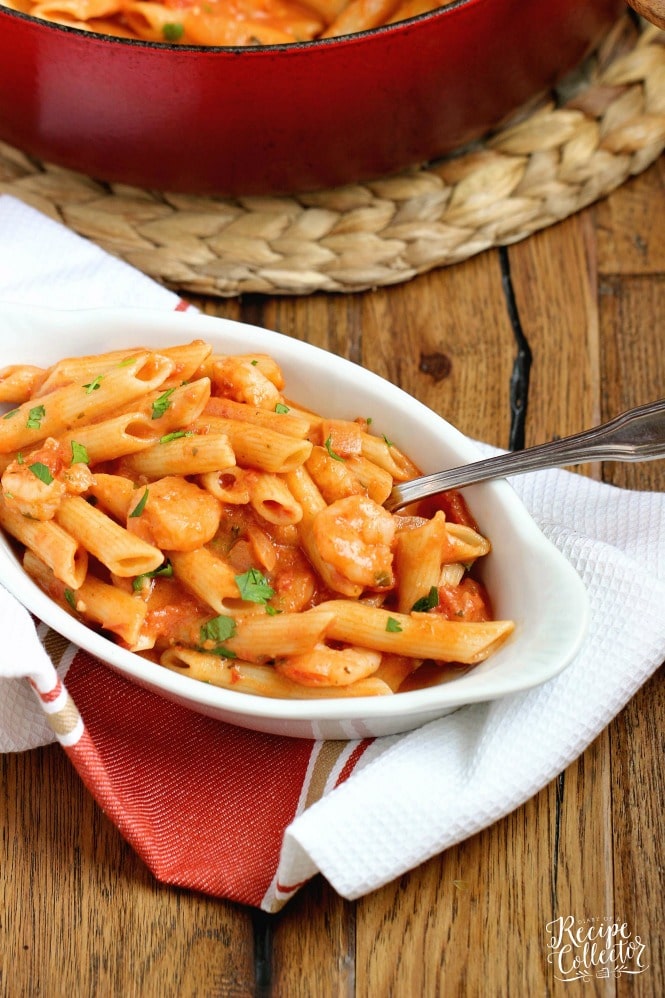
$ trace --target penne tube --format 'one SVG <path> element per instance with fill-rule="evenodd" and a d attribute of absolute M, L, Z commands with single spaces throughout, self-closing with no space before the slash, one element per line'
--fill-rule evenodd
<path fill-rule="evenodd" d="M 78 589 L 84 580 L 88 566 L 88 554 L 85 548 L 60 526 L 52 520 L 41 521 L 30 518 L 7 508 L 4 500 L 0 498 L 0 525 L 10 534 L 43 561 L 63 584 L 73 589 Z"/>
<path fill-rule="evenodd" d="M 153 425 L 142 412 L 131 411 L 124 414 L 84 426 L 64 434 L 61 439 L 68 447 L 74 442 L 85 447 L 89 464 L 105 462 L 140 451 L 154 444 L 158 437 Z"/>
<path fill-rule="evenodd" d="M 188 343 L 160 348 L 156 351 L 171 360 L 174 365 L 173 371 L 164 383 L 164 387 L 174 386 L 179 387 L 184 383 L 199 377 L 199 372 L 203 370 L 212 354 L 212 348 L 210 344 L 202 340 L 198 339 Z"/>
<path fill-rule="evenodd" d="M 233 505 L 244 505 L 249 504 L 249 490 L 246 480 L 247 472 L 236 465 L 219 471 L 209 472 L 199 476 L 199 482 L 201 486 L 222 502 Z"/>
<path fill-rule="evenodd" d="M 163 563 L 164 557 L 161 550 L 143 540 L 123 527 L 79 496 L 69 496 L 62 499 L 56 515 L 56 522 L 70 534 L 114 574 L 122 578 L 135 576 L 154 571 Z"/>
<path fill-rule="evenodd" d="M 124 524 L 126 520 L 132 502 L 136 495 L 136 486 L 132 480 L 122 476 L 96 472 L 88 493 L 97 501 L 101 509 L 119 523 Z"/>
<path fill-rule="evenodd" d="M 467 525 L 447 522 L 448 547 L 443 561 L 452 563 L 456 562 L 469 563 L 488 554 L 491 549 L 490 541 L 482 536 L 478 531 Z"/>
<path fill-rule="evenodd" d="M 237 607 L 242 604 L 234 570 L 229 564 L 206 548 L 202 547 L 189 552 L 169 551 L 165 553 L 172 565 L 175 576 L 183 585 L 199 599 L 211 607 L 218 614 L 230 614 L 233 606 Z"/>
<path fill-rule="evenodd" d="M 43 368 L 27 365 L 11 365 L 0 370 L 0 402 L 21 403 L 35 395 L 47 374 Z"/>
<path fill-rule="evenodd" d="M 230 661 L 181 647 L 175 647 L 164 652 L 160 659 L 160 664 L 170 670 L 210 684 L 242 693 L 281 699 L 299 699 L 353 697 L 387 695 L 391 693 L 390 687 L 383 681 L 370 677 L 347 686 L 325 687 L 306 687 L 281 675 L 271 666 L 258 665 L 242 661 Z"/>
<path fill-rule="evenodd" d="M 207 415 L 253 423 L 286 435 L 302 439 L 307 438 L 310 431 L 310 421 L 292 413 L 287 405 L 281 407 L 287 411 L 281 411 L 277 409 L 262 409 L 221 396 L 212 396 L 208 402 L 205 411 Z"/>
<path fill-rule="evenodd" d="M 259 516 L 271 523 L 279 525 L 286 524 L 297 524 L 303 518 L 303 509 L 292 494 L 283 478 L 275 474 L 266 473 L 249 472 L 246 476 L 250 504 Z"/>
<path fill-rule="evenodd" d="M 90 621 L 117 635 L 128 648 L 133 649 L 140 640 L 147 609 L 144 601 L 136 594 L 132 594 L 89 575 L 74 594 L 74 608 L 78 614 Z"/>
<path fill-rule="evenodd" d="M 327 628 L 327 638 L 399 655 L 441 661 L 474 664 L 482 661 L 502 644 L 514 629 L 513 621 L 497 621 L 477 622 L 451 621 L 435 613 L 417 613 L 405 614 L 346 600 L 332 600 L 319 605 L 318 610 L 334 611 L 334 618 Z"/>
<path fill-rule="evenodd" d="M 380 437 L 369 433 L 364 433 L 362 437 L 362 453 L 369 461 L 388 472 L 395 481 L 405 481 L 418 476 L 420 474 L 419 470 L 398 448 L 384 437 Z"/>
<path fill-rule="evenodd" d="M 115 350 L 93 355 L 64 358 L 48 368 L 37 395 L 43 395 L 48 394 L 57 388 L 73 384 L 82 384 L 107 371 L 122 364 L 130 357 L 137 356 L 146 350 L 136 347 Z"/>
<path fill-rule="evenodd" d="M 236 462 L 242 466 L 275 473 L 286 473 L 303 464 L 308 458 L 312 448 L 311 442 L 303 440 L 243 421 L 204 415 L 192 423 L 191 428 L 200 433 L 212 432 L 227 435 L 236 458 Z"/>
<path fill-rule="evenodd" d="M 129 455 L 123 464 L 123 471 L 128 474 L 152 480 L 171 475 L 196 475 L 215 472 L 233 465 L 235 461 L 235 455 L 226 434 L 220 433 L 198 434 L 183 431 L 182 435 L 175 434 L 162 439 L 148 447 Z"/>
<path fill-rule="evenodd" d="M 349 0 L 340 13 L 322 34 L 323 38 L 329 38 L 356 33 L 374 28 L 386 22 L 390 17 L 397 4 L 398 0 Z"/>
<path fill-rule="evenodd" d="M 72 590 L 54 575 L 51 569 L 34 553 L 28 550 L 24 553 L 23 566 L 27 574 L 54 600 L 66 611 L 80 616 L 87 622 L 97 625 L 114 634 L 133 651 L 141 639 L 141 631 L 146 614 L 146 606 L 140 598 L 93 577 L 88 575 L 76 590 Z"/>
<path fill-rule="evenodd" d="M 172 362 L 158 355 L 144 353 L 138 355 L 130 365 L 116 366 L 103 374 L 95 376 L 91 382 L 84 384 L 74 384 L 59 388 L 42 397 L 38 405 L 33 398 L 7 413 L 0 420 L 0 453 L 21 449 L 49 437 L 54 437 L 106 415 L 160 385 L 172 370 Z"/>
<path fill-rule="evenodd" d="M 395 570 L 398 581 L 398 598 L 397 607 L 400 612 L 407 613 L 412 609 L 417 600 L 427 595 L 431 589 L 439 584 L 444 551 L 447 547 L 448 535 L 445 515 L 439 510 L 431 520 L 426 520 L 423 525 L 414 529 L 398 532 L 396 538 Z"/>
<path fill-rule="evenodd" d="M 147 393 L 131 407 L 154 422 L 156 436 L 161 437 L 172 431 L 186 427 L 202 414 L 210 398 L 211 384 L 208 378 L 203 377 L 192 382 L 175 387 L 164 384 L 154 391 Z"/>
<path fill-rule="evenodd" d="M 95 355 L 66 358 L 56 363 L 45 372 L 39 392 L 40 395 L 47 394 L 56 388 L 72 384 L 81 384 L 118 366 L 124 365 L 128 359 L 142 352 L 148 352 L 143 348 L 123 348 Z M 168 380 L 180 385 L 184 381 L 190 379 L 211 353 L 211 345 L 199 340 L 188 344 L 160 348 L 150 351 L 170 359 L 174 365 Z M 122 5 L 115 0 L 111 0 L 111 5 L 119 10 Z M 79 0 L 72 0 L 77 4 Z"/>
<path fill-rule="evenodd" d="M 388 685 L 393 693 L 397 692 L 403 684 L 422 664 L 422 660 L 406 656 L 384 653 L 381 657 L 380 665 L 374 674 L 375 678 L 380 679 Z"/>
<path fill-rule="evenodd" d="M 302 613 L 282 613 L 274 616 L 264 615 L 246 615 L 236 619 L 236 630 L 234 635 L 224 642 L 224 646 L 240 658 L 255 662 L 262 662 L 287 655 L 300 654 L 309 650 L 322 640 L 333 615 L 328 611 L 320 611 L 318 607 Z"/>

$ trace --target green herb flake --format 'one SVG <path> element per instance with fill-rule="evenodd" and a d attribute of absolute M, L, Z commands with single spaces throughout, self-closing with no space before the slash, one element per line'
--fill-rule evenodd
<path fill-rule="evenodd" d="M 235 576 L 235 580 L 238 586 L 241 598 L 244 600 L 256 603 L 265 603 L 274 595 L 275 591 L 269 584 L 265 576 L 257 568 L 251 568 L 242 575 Z"/>
<path fill-rule="evenodd" d="M 130 518 L 138 517 L 142 514 L 145 508 L 148 498 L 149 490 L 147 486 L 141 498 L 129 515 Z"/>
<path fill-rule="evenodd" d="M 387 447 L 392 447 L 395 445 L 394 444 L 391 440 L 390 441 L 384 433 L 382 436 L 385 443 Z"/>
<path fill-rule="evenodd" d="M 194 431 L 177 430 L 164 435 L 158 439 L 160 444 L 165 444 L 175 440 L 194 435 Z"/>
<path fill-rule="evenodd" d="M 163 577 L 173 577 L 173 568 L 170 562 L 166 561 L 162 566 L 150 572 L 143 573 L 135 577 L 132 582 L 132 587 L 134 591 L 140 591 L 143 587 L 144 581 L 148 579 Z"/>
<path fill-rule="evenodd" d="M 271 616 L 275 616 L 282 613 L 283 611 L 273 606 L 266 604 L 265 609 L 267 615 Z"/>
<path fill-rule="evenodd" d="M 137 358 L 136 356 L 129 356 L 120 361 L 118 365 L 117 364 L 118 368 L 122 368 L 130 366 L 136 362 Z"/>
<path fill-rule="evenodd" d="M 89 383 L 83 385 L 84 389 L 86 390 L 86 394 L 91 394 L 95 391 L 100 389 L 103 376 L 99 374 L 94 380 Z"/>
<path fill-rule="evenodd" d="M 152 419 L 157 419 L 164 415 L 171 406 L 172 404 L 171 397 L 175 390 L 175 388 L 171 388 L 167 390 L 154 401 L 152 405 Z"/>
<path fill-rule="evenodd" d="M 71 442 L 72 464 L 89 464 L 89 457 L 87 448 L 73 439 Z"/>
<path fill-rule="evenodd" d="M 200 628 L 200 639 L 203 651 L 227 658 L 237 658 L 236 654 L 224 646 L 223 642 L 234 636 L 236 629 L 236 622 L 231 616 L 219 615 L 204 623 Z"/>
<path fill-rule="evenodd" d="M 42 482 L 47 485 L 50 485 L 54 480 L 53 476 L 49 468 L 43 462 L 35 462 L 29 466 L 29 470 Z"/>
<path fill-rule="evenodd" d="M 325 442 L 325 447 L 330 457 L 337 461 L 344 462 L 345 459 L 334 451 L 332 448 L 332 441 L 330 435 Z"/>
<path fill-rule="evenodd" d="M 432 586 L 427 595 L 420 598 L 414 603 L 411 609 L 412 612 L 427 612 L 439 605 L 439 594 L 436 586 Z"/>
<path fill-rule="evenodd" d="M 275 412 L 279 414 L 286 414 L 291 410 L 288 406 L 280 402 L 275 405 Z"/>
<path fill-rule="evenodd" d="M 176 42 L 180 40 L 184 33 L 184 26 L 182 23 L 174 22 L 167 22 L 162 27 L 162 33 L 165 41 L 172 42 Z"/>
<path fill-rule="evenodd" d="M 64 597 L 67 602 L 73 610 L 76 610 L 76 602 L 74 594 L 72 590 L 68 588 L 65 588 L 64 593 Z"/>
<path fill-rule="evenodd" d="M 402 627 L 400 623 L 396 619 L 392 617 L 388 617 L 386 624 L 386 631 L 390 633 L 397 633 L 402 632 Z"/>
<path fill-rule="evenodd" d="M 10 410 L 3 415 L 3 420 L 7 420 L 12 418 L 18 414 L 20 410 L 17 408 Z"/>
<path fill-rule="evenodd" d="M 42 420 L 43 420 L 46 414 L 45 406 L 42 404 L 29 409 L 28 418 L 26 424 L 26 428 L 31 429 L 40 429 Z"/>
<path fill-rule="evenodd" d="M 25 463 L 25 460 L 23 454 L 19 451 L 16 458 L 17 464 L 21 465 Z"/>

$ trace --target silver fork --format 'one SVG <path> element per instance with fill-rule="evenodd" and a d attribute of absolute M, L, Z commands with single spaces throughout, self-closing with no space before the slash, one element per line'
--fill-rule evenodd
<path fill-rule="evenodd" d="M 548 468 L 576 465 L 595 460 L 612 460 L 628 462 L 647 461 L 665 457 L 665 398 L 629 410 L 598 426 L 548 443 L 501 455 L 397 484 L 393 488 L 384 505 L 387 510 L 393 512 L 413 502 L 455 488 L 460 488 L 486 480 Z"/>

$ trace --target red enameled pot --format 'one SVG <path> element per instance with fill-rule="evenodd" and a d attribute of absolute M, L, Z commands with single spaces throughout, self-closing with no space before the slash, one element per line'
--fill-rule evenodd
<path fill-rule="evenodd" d="M 45 161 L 69 167 L 96 178 L 160 190 L 222 195 L 281 193 L 329 187 L 385 175 L 431 159 L 476 138 L 577 65 L 626 7 L 618 0 L 459 0 L 450 6 L 405 22 L 344 38 L 282 46 L 242 49 L 189 47 L 115 39 L 52 25 L 0 7 L 0 139 Z"/>

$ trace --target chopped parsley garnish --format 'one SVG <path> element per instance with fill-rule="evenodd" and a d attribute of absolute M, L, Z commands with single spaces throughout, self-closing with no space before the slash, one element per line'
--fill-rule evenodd
<path fill-rule="evenodd" d="M 290 410 L 288 406 L 280 402 L 275 405 L 275 412 L 279 414 L 287 414 Z"/>
<path fill-rule="evenodd" d="M 73 610 L 76 610 L 76 602 L 75 598 L 74 593 L 71 589 L 65 587 L 64 593 L 64 597 L 67 602 Z"/>
<path fill-rule="evenodd" d="M 25 460 L 23 454 L 19 451 L 17 454 L 16 458 L 17 464 L 21 465 L 25 463 Z"/>
<path fill-rule="evenodd" d="M 171 42 L 175 42 L 180 40 L 184 33 L 184 26 L 182 23 L 174 22 L 166 22 L 162 28 L 162 33 L 165 40 Z"/>
<path fill-rule="evenodd" d="M 411 608 L 412 612 L 427 612 L 439 605 L 439 594 L 436 586 L 432 586 L 427 595 L 420 598 L 415 602 Z"/>
<path fill-rule="evenodd" d="M 28 418 L 26 424 L 26 428 L 31 429 L 40 429 L 42 420 L 46 414 L 45 406 L 43 404 L 34 407 L 29 410 Z"/>
<path fill-rule="evenodd" d="M 141 498 L 129 515 L 130 518 L 136 517 L 140 516 L 143 512 L 145 508 L 148 498 L 149 490 L 147 486 Z"/>
<path fill-rule="evenodd" d="M 167 410 L 171 407 L 171 397 L 175 390 L 175 388 L 170 388 L 160 395 L 152 404 L 152 419 L 157 419 L 164 415 Z"/>
<path fill-rule="evenodd" d="M 392 633 L 398 633 L 402 631 L 402 627 L 398 620 L 392 617 L 388 617 L 386 624 L 386 631 Z"/>
<path fill-rule="evenodd" d="M 177 430 L 162 436 L 159 440 L 159 444 L 165 444 L 177 439 L 194 435 L 194 431 Z"/>
<path fill-rule="evenodd" d="M 53 476 L 48 466 L 41 462 L 35 462 L 29 466 L 29 470 L 41 481 L 46 485 L 50 485 L 54 480 Z"/>
<path fill-rule="evenodd" d="M 331 457 L 335 460 L 343 462 L 345 459 L 334 451 L 332 448 L 332 441 L 330 435 L 325 442 L 325 447 Z"/>
<path fill-rule="evenodd" d="M 234 652 L 226 648 L 223 643 L 234 635 L 236 630 L 236 622 L 231 616 L 219 615 L 200 626 L 200 640 L 204 650 L 214 654 L 229 658 L 237 657 Z"/>
<path fill-rule="evenodd" d="M 82 385 L 86 389 L 86 394 L 91 394 L 95 391 L 100 389 L 103 375 L 98 375 L 94 380 L 87 384 Z"/>
<path fill-rule="evenodd" d="M 82 463 L 87 465 L 89 462 L 89 457 L 87 448 L 83 445 L 73 440 L 71 442 L 72 464 Z"/>
<path fill-rule="evenodd" d="M 6 420 L 11 418 L 18 414 L 19 410 L 20 409 L 16 408 L 14 409 L 9 411 L 3 415 L 3 419 Z"/>
<path fill-rule="evenodd" d="M 173 577 L 173 568 L 170 562 L 166 561 L 161 567 L 150 572 L 143 573 L 133 578 L 132 587 L 134 591 L 140 591 L 143 586 L 144 580 L 160 577 Z"/>
<path fill-rule="evenodd" d="M 244 600 L 256 603 L 265 603 L 273 596 L 275 591 L 269 584 L 265 576 L 257 568 L 251 568 L 242 575 L 235 576 L 235 580 L 238 586 L 241 598 Z"/>
<path fill-rule="evenodd" d="M 392 447 L 395 446 L 393 442 L 389 440 L 385 434 L 382 435 L 382 436 L 385 443 L 388 447 Z"/>

